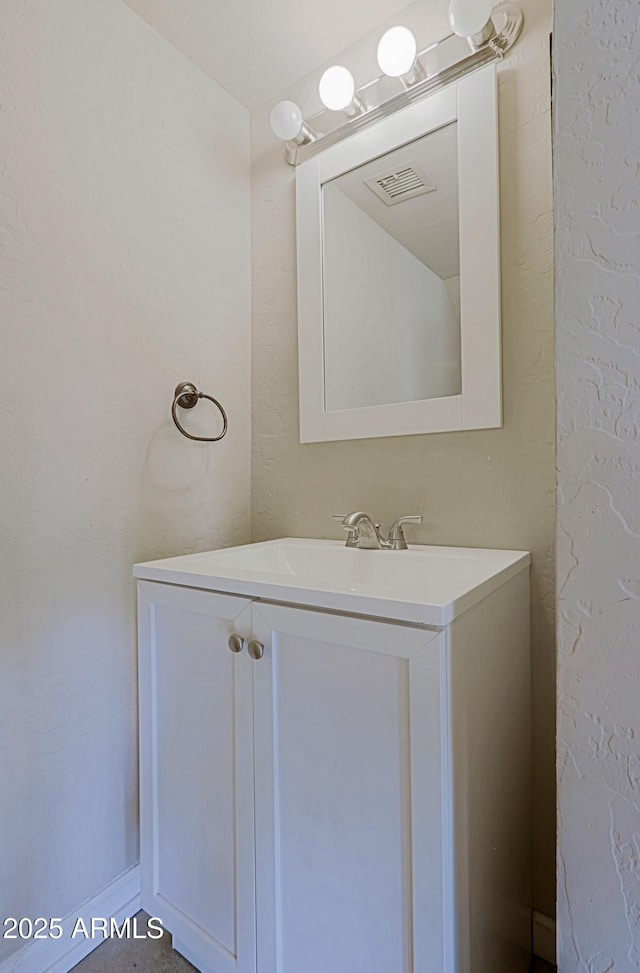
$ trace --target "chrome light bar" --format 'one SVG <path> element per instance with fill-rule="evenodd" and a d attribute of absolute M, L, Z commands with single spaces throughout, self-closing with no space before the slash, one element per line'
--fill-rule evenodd
<path fill-rule="evenodd" d="M 416 62 L 419 68 L 415 82 L 408 84 L 400 79 L 382 74 L 355 91 L 354 100 L 360 108 L 357 112 L 348 114 L 330 110 L 322 110 L 303 122 L 301 115 L 298 123 L 302 134 L 286 142 L 285 159 L 291 165 L 296 166 L 339 142 L 381 120 L 487 64 L 503 58 L 520 36 L 524 20 L 522 12 L 516 4 L 507 1 L 492 9 L 487 39 L 463 37 L 452 32 L 418 53 Z"/>

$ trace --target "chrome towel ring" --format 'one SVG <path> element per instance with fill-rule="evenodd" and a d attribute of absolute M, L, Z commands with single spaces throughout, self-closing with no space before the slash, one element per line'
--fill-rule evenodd
<path fill-rule="evenodd" d="M 175 390 L 171 411 L 173 421 L 180 432 L 186 437 L 192 440 L 206 442 L 216 442 L 223 438 L 227 431 L 227 417 L 223 407 L 215 398 L 197 390 L 192 383 L 185 382 L 178 385 Z M 213 403 L 219 410 L 223 420 L 222 432 L 216 437 L 205 437 L 192 435 L 183 428 L 177 418 L 176 409 L 178 405 L 184 409 L 192 409 L 201 398 L 207 399 Z"/>

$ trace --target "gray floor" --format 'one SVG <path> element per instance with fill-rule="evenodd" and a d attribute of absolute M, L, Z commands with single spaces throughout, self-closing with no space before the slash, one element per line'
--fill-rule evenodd
<path fill-rule="evenodd" d="M 139 939 L 107 940 L 103 943 L 73 969 L 78 973 L 118 973 L 134 970 L 138 973 L 193 973 L 194 967 L 171 949 L 171 936 L 166 932 L 161 940 Z M 530 973 L 553 973 L 556 968 L 535 957 Z M 143 911 L 137 915 L 139 932 L 144 932 L 147 916 Z"/>
<path fill-rule="evenodd" d="M 134 970 L 138 973 L 194 973 L 194 967 L 171 948 L 171 936 L 165 932 L 161 939 L 107 939 L 74 968 L 74 973 L 121 973 Z M 140 912 L 137 916 L 139 933 L 145 933 L 147 913 Z"/>

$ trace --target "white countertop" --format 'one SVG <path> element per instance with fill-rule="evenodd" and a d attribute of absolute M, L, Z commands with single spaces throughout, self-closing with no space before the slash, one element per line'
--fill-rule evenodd
<path fill-rule="evenodd" d="M 133 573 L 136 578 L 246 596 L 254 598 L 442 627 L 530 565 L 530 553 L 518 551 L 437 547 L 412 545 L 407 551 L 374 551 L 346 548 L 344 542 L 301 538 L 283 538 L 277 540 L 135 564 Z"/>

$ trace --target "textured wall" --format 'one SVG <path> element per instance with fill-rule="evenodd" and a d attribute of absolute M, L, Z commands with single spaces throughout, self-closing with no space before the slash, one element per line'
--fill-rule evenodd
<path fill-rule="evenodd" d="M 558 489 L 559 705 L 559 855 L 558 878 L 559 965 L 562 973 L 628 971 L 640 967 L 640 703 L 640 511 L 638 487 L 640 470 L 640 85 L 640 13 L 636 0 L 558 2 L 554 35 L 556 80 L 555 161 L 557 248 Z"/>
<path fill-rule="evenodd" d="M 135 560 L 247 540 L 249 531 L 249 415 L 247 371 L 250 351 L 249 260 L 249 114 L 117 0 L 4 0 L 0 36 L 0 417 L 2 436 L 0 484 L 0 916 L 63 916 L 137 861 L 136 680 L 134 590 L 130 567 Z M 173 388 L 183 379 L 219 396 L 229 409 L 229 435 L 217 447 L 189 442 L 176 432 L 168 415 Z M 207 402 L 188 419 L 204 425 Z M 12 946 L 0 941 L 0 962 Z"/>
<path fill-rule="evenodd" d="M 254 115 L 252 131 L 253 333 L 253 535 L 256 540 L 284 535 L 341 536 L 331 513 L 364 508 L 387 524 L 399 513 L 424 513 L 423 527 L 411 531 L 411 539 L 424 543 L 529 549 L 533 552 L 532 601 L 536 784 L 536 908 L 553 915 L 555 905 L 555 835 L 554 750 L 555 674 L 554 602 L 554 523 L 555 509 L 551 162 L 549 38 L 551 9 L 548 0 L 523 0 L 527 24 L 522 40 L 500 68 L 500 142 L 502 217 L 503 331 L 505 427 L 499 430 L 306 445 L 298 444 L 296 281 L 294 173 L 282 160 L 282 149 L 268 131 L 270 103 Z M 425 44 L 445 29 L 443 9 L 426 2 L 414 4 L 395 21 L 406 22 Z M 380 30 L 343 55 L 361 82 L 375 73 L 375 52 Z M 299 98 L 306 112 L 316 104 L 314 85 L 321 71 L 315 71 L 285 95 Z"/>

